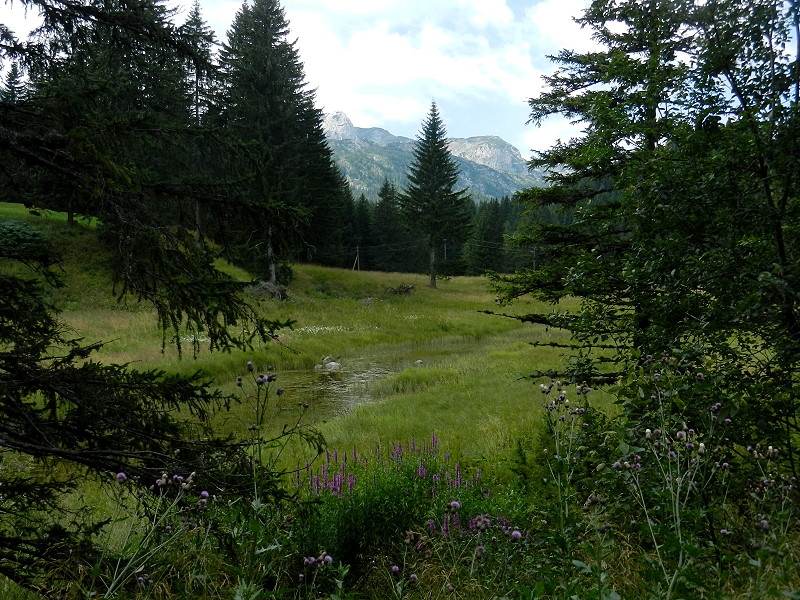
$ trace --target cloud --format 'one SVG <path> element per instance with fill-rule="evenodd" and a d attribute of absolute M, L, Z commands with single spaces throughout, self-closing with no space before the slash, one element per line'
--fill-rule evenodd
<path fill-rule="evenodd" d="M 526 126 L 526 100 L 542 91 L 542 75 L 554 69 L 545 56 L 566 48 L 582 51 L 595 47 L 588 34 L 572 21 L 587 6 L 587 0 L 282 0 L 292 38 L 296 40 L 309 87 L 317 89 L 317 105 L 327 112 L 344 110 L 357 126 L 378 126 L 413 138 L 432 100 L 436 100 L 447 120 L 449 134 L 460 137 L 495 134 L 515 144 L 525 154 L 532 147 L 541 148 L 545 140 L 554 141 L 565 125 Z M 243 3 L 239 0 L 201 0 L 202 13 L 221 43 L 225 41 L 233 18 Z M 7 24 L 25 23 L 18 3 L 1 20 Z M 182 9 L 176 21 L 183 22 L 193 0 L 169 0 L 169 5 Z"/>

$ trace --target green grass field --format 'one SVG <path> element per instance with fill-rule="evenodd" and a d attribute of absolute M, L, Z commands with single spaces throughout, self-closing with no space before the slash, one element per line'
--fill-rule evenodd
<path fill-rule="evenodd" d="M 96 357 L 107 362 L 129 363 L 136 368 L 186 372 L 202 369 L 224 391 L 234 393 L 236 376 L 243 374 L 246 360 L 253 360 L 258 369 L 277 372 L 279 384 L 285 391 L 274 424 L 293 419 L 292 408 L 305 401 L 311 405 L 306 418 L 319 427 L 331 447 L 352 448 L 367 452 L 396 441 L 428 438 L 434 431 L 448 450 L 493 464 L 507 452 L 509 441 L 539 418 L 535 409 L 534 383 L 525 376 L 534 371 L 560 367 L 561 357 L 556 349 L 532 346 L 529 342 L 558 339 L 559 333 L 513 319 L 485 314 L 484 310 L 522 314 L 541 307 L 520 303 L 510 308 L 497 306 L 484 277 L 458 277 L 440 280 L 438 289 L 429 288 L 426 275 L 353 271 L 297 264 L 286 301 L 259 299 L 262 311 L 271 318 L 296 320 L 295 327 L 280 332 L 277 340 L 245 352 L 213 353 L 204 348 L 197 356 L 179 355 L 174 346 L 163 347 L 153 310 L 130 299 L 118 300 L 113 293 L 111 275 L 90 227 L 79 223 L 70 230 L 61 220 L 30 215 L 15 205 L 0 205 L 0 215 L 27 221 L 43 228 L 64 255 L 59 269 L 66 285 L 51 294 L 74 335 L 88 342 L 106 342 Z M 248 405 L 239 405 L 230 415 L 221 415 L 228 428 L 246 427 Z M 341 372 L 331 375 L 313 370 L 327 354 L 342 364 Z M 228 265 L 222 265 L 232 275 L 247 281 L 248 275 Z M 410 294 L 390 293 L 401 284 L 415 286 Z"/>
<path fill-rule="evenodd" d="M 527 377 L 532 372 L 563 368 L 564 357 L 557 348 L 532 343 L 567 342 L 564 333 L 484 311 L 520 314 L 554 308 L 520 301 L 509 307 L 498 307 L 485 277 L 443 278 L 432 290 L 425 275 L 364 272 L 297 264 L 284 301 L 254 297 L 266 317 L 296 322 L 273 339 L 247 351 L 211 352 L 202 342 L 199 354 L 179 353 L 169 339 L 164 347 L 153 309 L 115 295 L 108 260 L 88 223 L 69 228 L 58 215 L 34 216 L 17 206 L 0 203 L 0 219 L 24 220 L 40 228 L 63 254 L 57 269 L 65 285 L 47 292 L 74 337 L 105 344 L 94 358 L 138 368 L 188 373 L 200 370 L 222 391 L 236 395 L 236 377 L 247 375 L 246 361 L 253 361 L 257 373 L 276 373 L 269 404 L 269 425 L 276 431 L 300 418 L 323 434 L 330 456 L 388 457 L 394 445 L 423 446 L 436 434 L 439 454 L 434 457 L 414 456 L 406 463 L 387 461 L 352 466 L 362 479 L 355 495 L 320 497 L 317 515 L 261 516 L 253 522 L 270 536 L 288 531 L 293 554 L 277 545 L 251 548 L 253 557 L 274 550 L 272 574 L 288 590 L 305 553 L 328 548 L 334 539 L 340 552 L 346 552 L 348 535 L 376 535 L 368 557 L 353 555 L 355 595 L 322 595 L 311 588 L 292 597 L 359 598 L 669 598 L 656 567 L 673 559 L 655 555 L 643 524 L 657 520 L 635 522 L 636 497 L 608 497 L 609 506 L 590 510 L 575 490 L 601 476 L 613 483 L 614 438 L 621 431 L 598 429 L 593 443 L 610 444 L 611 462 L 592 457 L 591 443 L 575 448 L 553 433 L 575 421 L 566 410 L 561 421 L 542 409 L 541 381 Z M 786 527 L 757 532 L 758 547 L 749 533 L 724 546 L 724 561 L 712 562 L 717 549 L 698 533 L 703 545 L 691 547 L 711 566 L 698 575 L 709 589 L 697 598 L 797 597 L 797 544 L 791 540 L 793 513 L 783 508 L 773 516 Z M 457 491 L 466 513 L 513 516 L 530 536 L 504 546 L 512 533 L 484 540 L 465 530 L 462 537 L 429 535 L 428 544 L 441 555 L 407 557 L 427 587 L 400 589 L 392 578 L 392 563 L 407 555 L 403 530 L 385 534 L 402 515 L 415 514 L 406 527 L 424 528 L 457 494 L 432 497 L 418 471 L 426 459 L 430 468 L 482 472 L 481 484 L 498 492 L 490 498 L 479 489 Z M 161 556 L 162 572 L 221 579 L 195 585 L 205 594 L 173 597 L 252 597 L 231 578 L 231 568 L 205 541 L 195 553 Z M 244 397 L 215 417 L 217 429 L 246 437 L 254 418 L 252 401 Z M 92 480 L 63 502 L 95 507 L 102 515 L 116 514 L 122 504 Z M 129 515 L 103 530 L 110 549 L 121 550 L 140 523 L 132 506 Z M 297 442 L 282 450 L 278 464 L 288 470 L 303 465 L 314 456 Z M 610 394 L 592 391 L 590 405 L 611 416 L 617 408 Z M 37 597 L 0 578 L 0 597 L 21 600 Z M 505 575 L 543 584 L 500 593 Z M 342 365 L 336 373 L 314 368 L 328 355 Z M 329 458 L 322 457 L 305 473 L 304 490 Z M 590 472 L 575 476 L 570 456 L 579 456 Z M 219 267 L 245 282 L 249 275 L 223 262 Z M 620 532 L 613 539 L 602 532 L 600 517 Z M 483 573 L 477 566 L 478 546 L 488 553 Z M 218 504 L 235 515 L 240 497 Z M 656 480 L 652 499 L 669 497 Z M 391 293 L 402 284 L 414 286 L 410 294 Z M 732 527 L 745 531 L 751 525 L 741 520 Z M 0 265 L 21 274 L 23 266 Z M 154 590 L 134 597 L 160 597 Z M 577 309 L 577 300 L 559 308 Z M 613 588 L 624 595 L 604 595 Z M 305 549 L 309 539 L 320 546 Z M 452 594 L 451 581 L 462 587 Z M 668 535 L 663 543 L 679 544 Z"/>

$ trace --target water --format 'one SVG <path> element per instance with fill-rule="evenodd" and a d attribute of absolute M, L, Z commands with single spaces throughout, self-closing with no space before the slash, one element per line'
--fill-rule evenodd
<path fill-rule="evenodd" d="M 279 372 L 276 387 L 284 390 L 278 403 L 281 412 L 295 413 L 307 402 L 308 408 L 302 422 L 309 424 L 323 422 L 345 415 L 355 407 L 375 401 L 370 391 L 371 385 L 376 380 L 396 373 L 410 365 L 387 362 L 373 358 L 344 363 L 339 372 L 330 372 L 314 370 L 290 371 Z"/>

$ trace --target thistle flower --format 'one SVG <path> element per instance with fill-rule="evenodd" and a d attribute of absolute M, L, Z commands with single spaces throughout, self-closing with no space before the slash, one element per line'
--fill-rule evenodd
<path fill-rule="evenodd" d="M 399 573 L 400 569 L 397 565 L 393 565 L 391 568 L 392 573 L 396 574 Z"/>
<path fill-rule="evenodd" d="M 117 481 L 121 483 L 127 480 L 127 475 L 123 472 L 119 472 L 116 476 Z"/>
<path fill-rule="evenodd" d="M 511 536 L 512 540 L 519 540 L 522 536 L 521 532 L 517 529 L 515 529 L 511 532 Z"/>

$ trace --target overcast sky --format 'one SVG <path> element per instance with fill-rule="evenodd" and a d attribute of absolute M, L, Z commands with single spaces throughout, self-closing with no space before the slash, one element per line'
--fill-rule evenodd
<path fill-rule="evenodd" d="M 357 127 L 382 127 L 394 134 L 415 138 L 433 100 L 437 102 L 449 137 L 496 135 L 517 146 L 526 158 L 532 149 L 543 150 L 558 138 L 567 139 L 574 130 L 555 119 L 540 128 L 526 124 L 529 112 L 526 101 L 541 90 L 541 76 L 554 69 L 547 56 L 565 48 L 584 51 L 592 46 L 587 34 L 571 20 L 585 8 L 588 0 L 283 0 L 282 4 L 301 57 L 309 85 L 317 90 L 317 105 L 327 113 L 344 111 Z M 232 20 L 241 5 L 241 0 L 200 0 L 204 18 L 223 42 Z M 0 22 L 12 26 L 21 16 L 20 4 L 0 4 Z M 193 0 L 175 0 L 169 3 L 186 7 L 177 20 L 181 24 Z"/>

